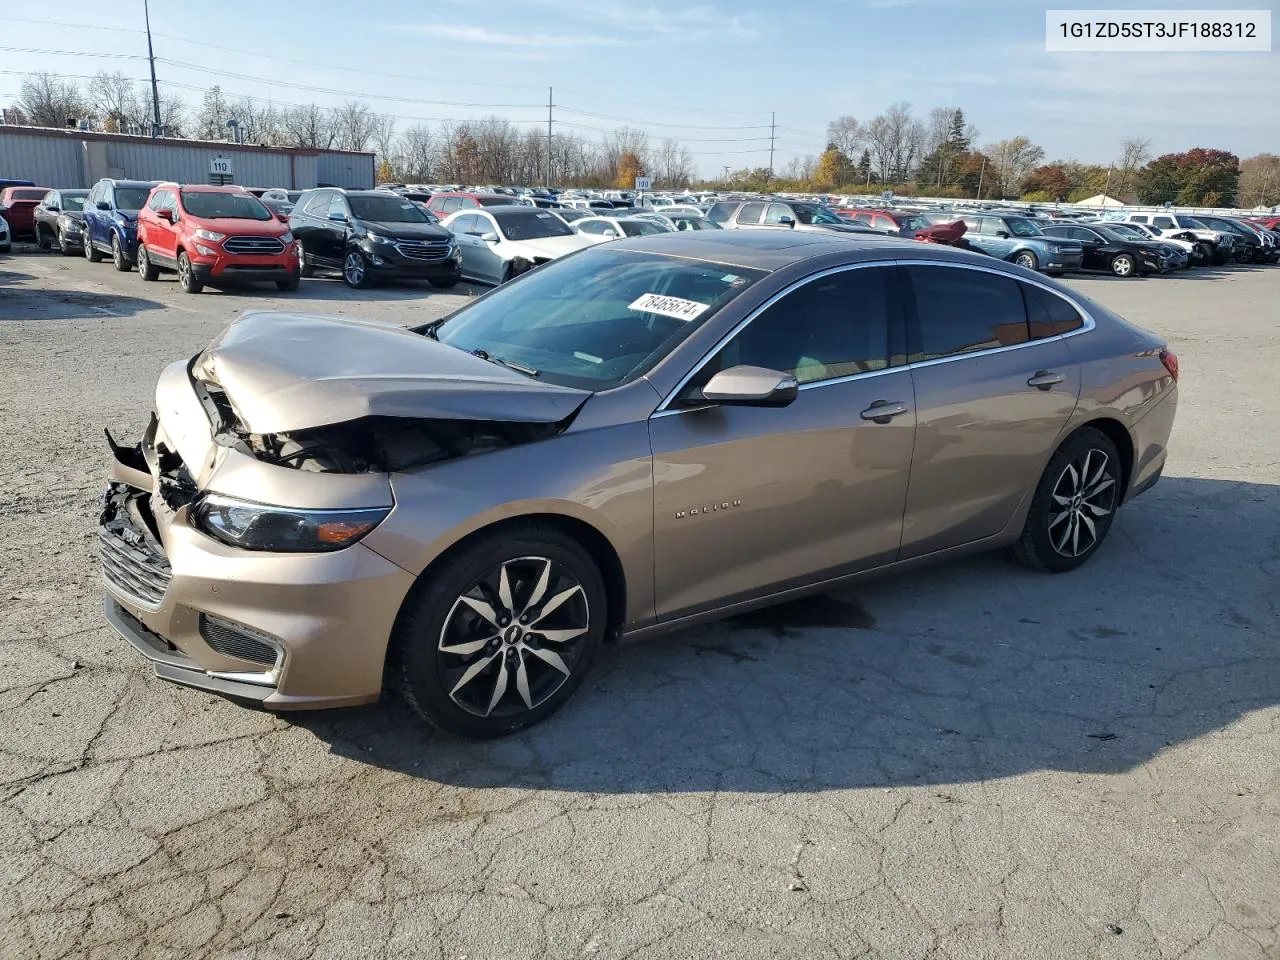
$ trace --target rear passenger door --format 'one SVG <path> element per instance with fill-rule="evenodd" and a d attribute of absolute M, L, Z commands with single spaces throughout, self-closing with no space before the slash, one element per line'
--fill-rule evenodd
<path fill-rule="evenodd" d="M 908 280 L 908 355 L 915 393 L 917 428 L 903 533 L 902 559 L 992 537 L 1004 531 L 1024 497 L 1029 496 L 1073 411 L 1080 391 L 1080 370 L 1062 336 L 1084 325 L 1074 305 L 1047 289 L 995 271 L 974 267 L 912 264 L 904 268 Z"/>
<path fill-rule="evenodd" d="M 101 243 L 103 229 L 103 213 L 98 209 L 97 205 L 102 199 L 103 184 L 97 183 L 91 190 L 86 200 L 83 210 L 85 225 L 85 244 Z"/>

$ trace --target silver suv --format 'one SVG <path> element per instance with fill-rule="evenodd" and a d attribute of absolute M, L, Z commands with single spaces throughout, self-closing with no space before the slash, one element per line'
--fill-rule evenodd
<path fill-rule="evenodd" d="M 1216 265 L 1222 265 L 1235 255 L 1237 240 L 1232 234 L 1213 229 L 1193 216 L 1168 212 L 1142 212 L 1126 214 L 1123 222 L 1131 222 L 1155 227 L 1175 239 L 1184 239 L 1183 232 L 1210 245 L 1212 262 Z"/>
<path fill-rule="evenodd" d="M 828 207 L 815 203 L 787 200 L 751 200 L 738 203 L 728 216 L 718 220 L 724 229 L 786 229 L 883 235 L 883 231 L 875 230 L 865 225 L 852 223 L 842 219 Z M 709 213 L 724 213 L 713 208 Z"/>

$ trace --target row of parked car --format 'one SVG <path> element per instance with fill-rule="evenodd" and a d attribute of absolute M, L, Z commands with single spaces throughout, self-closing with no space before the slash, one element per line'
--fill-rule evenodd
<path fill-rule="evenodd" d="M 8 230 L 33 237 L 41 247 L 98 262 L 109 257 L 118 271 L 137 270 L 144 281 L 172 271 L 185 291 L 198 294 L 206 284 L 253 281 L 273 282 L 281 292 L 296 290 L 302 278 L 334 271 L 353 289 L 384 279 L 418 279 L 444 290 L 464 280 L 496 285 L 566 253 L 622 237 L 689 230 L 789 230 L 888 235 L 962 247 L 1050 275 L 1093 270 L 1129 278 L 1224 262 L 1273 263 L 1280 259 L 1280 217 L 1267 220 L 1160 212 L 1115 212 L 1104 219 L 1040 216 L 997 208 L 978 210 L 832 206 L 814 200 L 782 197 L 707 198 L 554 196 L 459 189 L 429 193 L 400 185 L 363 191 L 329 187 L 300 191 L 103 179 L 88 190 L 7 187 L 0 198 L 10 224 L 0 238 L 0 251 L 8 245 Z"/>

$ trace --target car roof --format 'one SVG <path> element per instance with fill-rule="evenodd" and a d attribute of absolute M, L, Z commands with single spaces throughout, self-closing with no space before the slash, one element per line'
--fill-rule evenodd
<path fill-rule="evenodd" d="M 111 183 L 114 186 L 135 187 L 151 189 L 158 185 L 160 181 L 143 181 L 108 178 L 103 178 L 105 182 Z"/>
<path fill-rule="evenodd" d="M 774 271 L 797 262 L 828 254 L 846 253 L 851 261 L 896 258 L 909 253 L 927 253 L 934 259 L 954 259 L 966 263 L 975 256 L 938 245 L 925 245 L 877 233 L 853 234 L 818 231 L 724 230 L 720 231 L 683 231 L 618 240 L 609 246 L 617 249 L 656 253 L 716 262 L 769 271 Z M 982 256 L 983 262 L 992 259 Z"/>
<path fill-rule="evenodd" d="M 175 182 L 162 182 L 156 186 L 173 186 L 185 192 L 198 192 L 243 194 L 249 192 L 243 187 L 236 185 L 186 184 Z"/>

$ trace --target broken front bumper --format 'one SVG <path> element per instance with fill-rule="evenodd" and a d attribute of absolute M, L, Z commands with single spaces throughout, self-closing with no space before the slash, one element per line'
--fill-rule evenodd
<path fill-rule="evenodd" d="M 106 619 L 165 679 L 225 695 L 255 700 L 272 709 L 332 707 L 371 702 L 380 696 L 386 648 L 397 613 L 415 577 L 360 543 L 330 554 L 279 554 L 244 550 L 214 541 L 191 526 L 188 517 L 196 479 L 228 469 L 220 451 L 202 452 L 211 428 L 188 384 L 183 384 L 191 403 L 166 391 L 176 385 L 167 370 L 156 400 L 179 442 L 171 441 L 165 425 L 154 418 L 138 447 L 112 446 L 114 462 L 99 521 L 99 555 L 107 594 Z M 270 474 L 258 476 L 249 464 L 235 464 L 251 474 L 238 480 L 262 490 L 272 486 Z M 187 473 L 186 464 L 205 462 L 207 467 Z M 193 455 L 189 460 L 178 453 L 179 445 Z M 267 472 L 285 469 L 257 463 Z"/>

